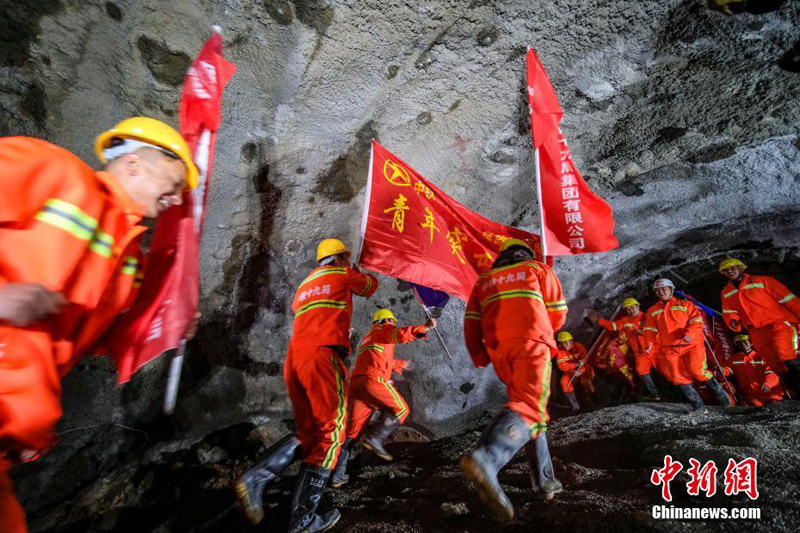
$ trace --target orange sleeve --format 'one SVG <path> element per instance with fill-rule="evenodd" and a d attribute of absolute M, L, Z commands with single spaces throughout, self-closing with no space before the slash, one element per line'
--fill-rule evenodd
<path fill-rule="evenodd" d="M 381 328 L 374 330 L 372 336 L 372 342 L 376 344 L 403 344 L 411 342 L 415 340 L 427 338 L 426 329 L 424 325 L 416 325 L 399 328 L 391 324 L 384 324 Z"/>
<path fill-rule="evenodd" d="M 648 310 L 646 317 L 644 330 L 645 342 L 645 348 L 650 348 L 656 343 L 658 334 L 657 324 L 656 320 Z"/>
<path fill-rule="evenodd" d="M 559 369 L 563 372 L 570 372 L 574 370 L 577 366 L 577 364 L 568 359 L 569 353 L 561 350 L 556 351 L 556 363 Z"/>
<path fill-rule="evenodd" d="M 730 285 L 726 285 L 726 286 L 721 293 L 722 313 L 723 319 L 727 327 L 733 331 L 737 332 L 741 331 L 741 323 L 737 328 L 733 328 L 730 322 L 734 321 L 741 322 L 738 312 L 732 305 L 733 294 L 737 294 L 738 290 L 731 291 L 727 290 Z M 726 294 L 731 294 L 731 296 L 726 296 Z"/>
<path fill-rule="evenodd" d="M 704 334 L 704 320 L 701 311 L 692 302 L 686 301 L 684 302 L 689 308 L 688 314 L 689 314 L 685 329 L 685 334 L 695 338 L 698 336 L 702 337 Z"/>
<path fill-rule="evenodd" d="M 466 345 L 475 366 L 479 368 L 485 367 L 490 363 L 490 359 L 485 347 L 483 340 L 482 319 L 478 294 L 478 283 L 474 287 L 467 305 L 464 320 L 464 333 Z"/>
<path fill-rule="evenodd" d="M 550 267 L 542 264 L 544 269 L 535 271 L 543 273 L 540 276 L 540 284 L 545 304 L 553 330 L 557 331 L 563 327 L 566 321 L 568 309 L 559 279 Z"/>
<path fill-rule="evenodd" d="M 370 274 L 365 273 L 353 270 L 348 267 L 348 282 L 351 289 L 357 296 L 370 297 L 377 290 L 379 283 L 376 277 Z"/>
<path fill-rule="evenodd" d="M 64 164 L 66 158 L 62 157 L 61 149 L 43 141 L 22 137 L 0 138 L 0 168 L 2 168 L 2 184 L 3 190 L 0 196 L 0 226 L 7 225 L 33 217 L 50 197 L 55 196 L 64 180 L 68 180 L 74 165 Z M 59 174 L 62 179 L 55 179 Z"/>
<path fill-rule="evenodd" d="M 406 360 L 395 360 L 393 366 L 393 372 L 402 375 L 404 369 L 406 364 Z"/>
<path fill-rule="evenodd" d="M 767 277 L 765 280 L 765 287 L 770 295 L 793 314 L 800 321 L 800 300 L 784 285 L 776 279 Z"/>
<path fill-rule="evenodd" d="M 598 325 L 603 328 L 609 331 L 619 331 L 619 326 L 616 321 L 612 321 L 601 318 L 598 321 Z"/>

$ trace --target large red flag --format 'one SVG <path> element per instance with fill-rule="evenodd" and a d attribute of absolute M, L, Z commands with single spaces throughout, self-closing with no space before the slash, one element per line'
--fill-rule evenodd
<path fill-rule="evenodd" d="M 538 152 L 540 209 L 542 214 L 543 246 L 547 255 L 565 255 L 606 251 L 619 247 L 613 232 L 614 222 L 612 210 L 606 202 L 590 190 L 574 163 L 566 140 L 559 127 L 563 112 L 545 70 L 533 49 L 529 49 L 527 55 L 527 71 L 529 107 L 534 148 Z"/>
<path fill-rule="evenodd" d="M 498 253 L 499 247 L 508 238 L 524 239 L 535 250 L 538 260 L 542 259 L 538 236 L 518 229 L 502 225 L 485 218 L 461 205 L 425 179 L 407 164 L 373 140 L 365 206 L 362 224 L 362 240 L 358 263 L 374 271 L 445 292 L 466 301 L 479 274 L 489 270 Z"/>
<path fill-rule="evenodd" d="M 184 191 L 182 206 L 173 207 L 159 217 L 148 258 L 148 264 L 141 288 L 133 307 L 116 323 L 107 338 L 111 339 L 112 354 L 118 363 L 120 383 L 127 382 L 138 369 L 167 350 L 177 348 L 188 325 L 197 309 L 199 290 L 199 247 L 209 181 L 211 175 L 216 132 L 220 125 L 222 93 L 225 86 L 235 71 L 235 66 L 222 57 L 222 37 L 216 27 L 215 32 L 205 44 L 187 74 L 183 88 L 180 112 L 181 132 L 189 145 L 200 174 L 200 183 L 194 191 Z"/>

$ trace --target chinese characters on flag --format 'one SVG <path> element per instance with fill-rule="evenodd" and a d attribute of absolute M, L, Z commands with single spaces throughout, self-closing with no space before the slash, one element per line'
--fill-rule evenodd
<path fill-rule="evenodd" d="M 499 246 L 509 238 L 523 239 L 537 252 L 537 259 L 542 260 L 538 236 L 493 222 L 462 206 L 426 180 L 408 165 L 373 140 L 366 202 L 362 226 L 362 242 L 358 263 L 374 271 L 445 292 L 466 300 L 479 274 L 489 270 L 498 254 Z"/>
<path fill-rule="evenodd" d="M 565 255 L 607 251 L 618 247 L 618 243 L 613 233 L 614 221 L 611 208 L 605 201 L 590 190 L 574 164 L 568 144 L 559 127 L 563 111 L 541 63 L 533 50 L 529 48 L 527 56 L 527 87 L 534 149 L 537 150 L 540 172 L 540 194 L 542 214 L 542 232 L 547 255 Z"/>

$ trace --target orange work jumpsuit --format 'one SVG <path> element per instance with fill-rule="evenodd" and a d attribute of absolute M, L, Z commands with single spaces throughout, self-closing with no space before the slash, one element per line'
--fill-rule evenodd
<path fill-rule="evenodd" d="M 573 340 L 571 350 L 558 350 L 556 356 L 556 363 L 558 367 L 563 373 L 560 379 L 562 391 L 566 393 L 574 391 L 574 385 L 575 381 L 572 377 L 577 369 L 579 364 L 586 356 L 587 350 L 583 344 Z M 584 372 L 578 377 L 584 390 L 587 394 L 594 392 L 593 380 L 594 376 L 594 369 L 588 361 L 583 366 Z"/>
<path fill-rule="evenodd" d="M 348 370 L 343 361 L 350 351 L 349 335 L 352 312 L 352 294 L 369 298 L 379 286 L 374 276 L 356 271 L 348 267 L 322 266 L 313 270 L 298 287 L 291 307 L 295 317 L 284 369 L 284 377 L 296 419 L 297 432 L 306 462 L 329 469 L 334 469 L 345 436 L 347 409 L 347 391 Z"/>
<path fill-rule="evenodd" d="M 798 323 L 800 323 L 800 300 L 781 283 L 770 276 L 753 276 L 745 274 L 737 287 L 733 282 L 728 282 L 721 293 L 724 320 L 731 330 L 740 331 L 743 326 L 748 332 L 753 346 L 774 371 L 783 372 L 787 370 L 783 362 L 798 357 Z M 738 329 L 731 326 L 732 319 L 740 323 Z"/>
<path fill-rule="evenodd" d="M 655 366 L 655 357 L 654 353 L 648 354 L 644 351 L 645 346 L 644 329 L 647 315 L 641 312 L 634 316 L 626 316 L 614 321 L 599 319 L 598 324 L 605 329 L 611 331 L 617 331 L 623 333 L 627 340 L 629 346 L 635 357 L 635 370 L 638 375 L 646 375 L 651 373 L 651 369 Z"/>
<path fill-rule="evenodd" d="M 567 309 L 560 282 L 550 267 L 535 261 L 527 261 L 493 269 L 480 276 L 473 289 L 466 308 L 464 324 L 466 344 L 475 365 L 480 368 L 492 363 L 499 378 L 506 386 L 509 399 L 505 406 L 519 414 L 530 427 L 532 438 L 545 431 L 549 417 L 547 412 L 552 368 L 551 353 L 557 350 L 553 334 L 565 324 Z"/>
<path fill-rule="evenodd" d="M 782 400 L 784 391 L 777 376 L 754 349 L 747 353 L 737 351 L 724 366 L 726 375 L 734 374 L 741 393 L 746 404 L 756 406 L 760 406 Z M 765 393 L 762 389 L 763 384 L 769 386 L 771 391 Z"/>
<path fill-rule="evenodd" d="M 3 192 L 0 196 L 0 284 L 35 282 L 63 295 L 67 303 L 56 315 L 24 328 L 0 324 L 0 531 L 25 531 L 24 517 L 13 495 L 8 477 L 9 460 L 26 451 L 44 451 L 55 445 L 54 426 L 61 416 L 61 379 L 83 355 L 90 352 L 114 319 L 132 304 L 141 274 L 143 258 L 139 249 L 139 237 L 146 228 L 139 225 L 145 208 L 134 203 L 112 175 L 106 172 L 96 172 L 71 153 L 44 141 L 21 137 L 0 138 L 0 164 Z"/>
<path fill-rule="evenodd" d="M 375 409 L 389 412 L 398 419 L 402 425 L 409 413 L 408 405 L 390 381 L 392 372 L 402 374 L 406 361 L 394 359 L 395 344 L 403 344 L 427 337 L 425 326 L 418 325 L 399 328 L 392 324 L 375 324 L 365 336 L 358 350 L 356 363 L 350 381 L 348 393 L 349 418 L 348 423 L 347 438 L 356 439 Z"/>
<path fill-rule="evenodd" d="M 704 322 L 700 311 L 692 302 L 673 298 L 666 302 L 658 302 L 648 310 L 644 331 L 646 347 L 657 345 L 667 379 L 677 385 L 690 384 L 693 380 L 703 382 L 713 378 L 707 367 L 704 339 Z M 692 338 L 688 343 L 683 340 L 686 335 Z"/>

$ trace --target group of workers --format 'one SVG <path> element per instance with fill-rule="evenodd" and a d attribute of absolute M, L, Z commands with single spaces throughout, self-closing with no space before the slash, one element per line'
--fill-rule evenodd
<path fill-rule="evenodd" d="M 139 247 L 144 219 L 153 219 L 181 201 L 184 189 L 197 187 L 198 173 L 185 140 L 172 127 L 153 119 L 138 117 L 126 120 L 97 138 L 96 151 L 106 170 L 96 172 L 70 153 L 44 141 L 22 137 L 0 138 L 0 159 L 5 189 L 0 198 L 0 533 L 26 531 L 24 512 L 14 496 L 8 470 L 13 463 L 28 460 L 55 445 L 54 427 L 61 415 L 61 379 L 84 354 L 104 353 L 105 334 L 136 297 L 144 259 Z M 264 516 L 262 499 L 265 488 L 296 460 L 303 461 L 291 500 L 290 532 L 329 530 L 340 518 L 338 510 L 316 513 L 326 486 L 340 487 L 348 482 L 348 457 L 357 438 L 363 447 L 386 460 L 392 460 L 383 443 L 409 414 L 409 406 L 392 383 L 392 375 L 410 368 L 410 362 L 395 360 L 394 346 L 425 338 L 437 321 L 400 328 L 391 309 L 379 309 L 357 351 L 354 370 L 347 369 L 354 296 L 369 297 L 378 289 L 378 280 L 350 263 L 350 250 L 338 239 L 326 239 L 317 246 L 317 265 L 298 286 L 292 305 L 294 320 L 283 372 L 296 419 L 296 431 L 275 443 L 260 462 L 240 476 L 235 489 L 248 517 L 257 524 Z M 511 520 L 515 512 L 497 479 L 498 472 L 524 447 L 534 490 L 548 499 L 563 489 L 553 470 L 546 437 L 553 359 L 569 379 L 560 382 L 568 395 L 574 377 L 589 387 L 592 369 L 583 363 L 585 351 L 567 332 L 556 333 L 564 326 L 568 310 L 558 278 L 549 266 L 534 260 L 534 251 L 523 240 L 507 239 L 490 269 L 476 280 L 463 317 L 466 346 L 476 368 L 491 366 L 506 388 L 508 401 L 460 464 L 465 475 L 477 485 L 478 494 L 496 516 Z M 800 321 L 800 301 L 771 277 L 747 275 L 742 261 L 725 259 L 719 269 L 730 281 L 722 291 L 723 315 L 740 349 L 723 371 L 736 377 L 742 393 L 754 406 L 777 400 L 784 387 L 800 393 L 800 363 L 797 358 L 797 326 Z M 598 322 L 607 329 L 624 332 L 635 360 L 633 365 L 607 362 L 633 382 L 632 365 L 652 400 L 659 398 L 651 374 L 654 367 L 683 391 L 695 412 L 705 412 L 705 405 L 692 383 L 703 384 L 723 406 L 731 401 L 707 365 L 702 314 L 691 301 L 675 298 L 673 282 L 662 278 L 653 285 L 658 302 L 643 314 L 636 299 L 624 300 L 625 318 Z M 185 337 L 192 338 L 197 322 L 188 326 Z"/>
<path fill-rule="evenodd" d="M 727 359 L 713 353 L 713 348 L 706 335 L 708 327 L 701 310 L 689 299 L 676 297 L 673 281 L 663 278 L 656 281 L 653 290 L 658 302 L 643 313 L 636 298 L 625 298 L 621 305 L 626 315 L 614 321 L 598 318 L 595 312 L 588 316 L 605 330 L 621 333 L 629 358 L 618 367 L 627 376 L 626 368 L 633 367 L 644 389 L 644 401 L 661 401 L 652 374 L 654 369 L 679 389 L 690 402 L 694 413 L 707 414 L 703 393 L 710 394 L 719 405 L 734 405 L 736 396 L 740 404 L 760 406 L 800 394 L 800 366 L 797 331 L 800 320 L 800 301 L 781 283 L 769 276 L 752 276 L 745 273 L 746 265 L 737 258 L 726 258 L 719 264 L 719 272 L 729 280 L 721 292 L 722 318 L 733 336 L 734 353 Z M 558 366 L 564 373 L 561 378 L 562 389 L 574 412 L 580 409 L 573 383 L 577 378 L 587 395 L 595 390 L 592 381 L 595 366 L 600 366 L 589 357 L 584 346 L 573 340 L 569 331 L 558 332 Z"/>

